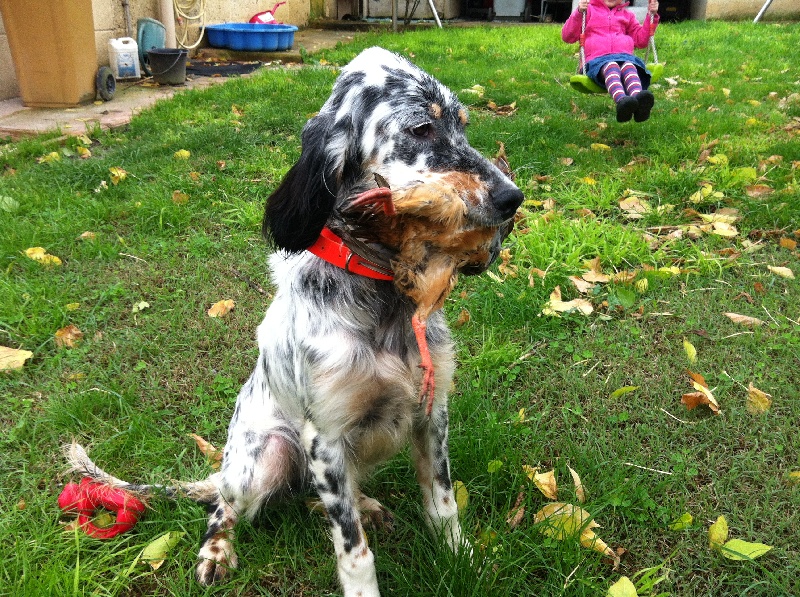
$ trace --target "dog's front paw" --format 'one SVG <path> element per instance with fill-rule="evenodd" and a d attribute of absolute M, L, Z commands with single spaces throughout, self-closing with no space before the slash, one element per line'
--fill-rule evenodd
<path fill-rule="evenodd" d="M 197 557 L 200 558 L 196 568 L 196 577 L 198 582 L 205 587 L 220 582 L 227 574 L 238 566 L 238 558 L 230 545 L 226 548 L 214 545 L 204 545 Z"/>
<path fill-rule="evenodd" d="M 363 526 L 379 529 L 388 532 L 394 532 L 394 515 L 377 500 L 366 496 L 362 494 L 359 499 L 359 503 L 360 519 Z"/>

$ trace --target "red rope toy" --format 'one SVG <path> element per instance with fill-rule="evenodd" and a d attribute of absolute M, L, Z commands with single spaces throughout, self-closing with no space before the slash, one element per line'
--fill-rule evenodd
<path fill-rule="evenodd" d="M 108 539 L 132 529 L 145 509 L 144 503 L 125 490 L 117 489 L 95 481 L 87 477 L 82 479 L 80 484 L 70 482 L 64 488 L 58 499 L 59 507 L 65 512 L 77 512 L 79 525 L 90 537 L 101 539 Z M 92 521 L 96 511 L 100 507 L 116 514 L 116 521 L 113 525 L 106 527 L 98 527 Z"/>

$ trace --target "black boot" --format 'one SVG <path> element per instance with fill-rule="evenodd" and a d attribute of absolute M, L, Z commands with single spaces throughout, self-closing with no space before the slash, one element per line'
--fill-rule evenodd
<path fill-rule="evenodd" d="M 635 112 L 638 110 L 639 104 L 635 97 L 625 96 L 616 104 L 616 118 L 618 122 L 626 122 L 630 121 Z"/>
<path fill-rule="evenodd" d="M 641 122 L 645 121 L 649 118 L 651 110 L 654 104 L 654 95 L 648 90 L 644 90 L 636 96 L 638 107 L 634 112 L 633 117 L 636 122 Z"/>

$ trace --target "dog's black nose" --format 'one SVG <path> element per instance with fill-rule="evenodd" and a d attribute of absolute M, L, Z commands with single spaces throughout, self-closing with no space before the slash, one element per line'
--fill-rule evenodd
<path fill-rule="evenodd" d="M 511 218 L 522 203 L 524 198 L 523 193 L 516 186 L 511 186 L 491 195 L 491 201 L 497 211 L 501 214 L 503 219 Z"/>

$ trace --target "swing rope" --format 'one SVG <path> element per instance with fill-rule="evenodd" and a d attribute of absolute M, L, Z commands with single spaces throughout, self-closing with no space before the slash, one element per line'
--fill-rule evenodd
<path fill-rule="evenodd" d="M 580 65 L 579 74 L 572 76 L 570 80 L 571 86 L 578 91 L 585 93 L 605 93 L 604 89 L 598 85 L 586 75 L 585 42 L 585 36 L 587 15 L 587 11 L 582 11 L 581 33 L 579 39 L 579 54 Z M 649 11 L 648 16 L 650 20 L 650 34 L 644 60 L 648 68 L 651 72 L 651 81 L 655 81 L 659 79 L 663 72 L 663 65 L 659 64 L 654 37 L 654 14 Z M 647 64 L 647 60 L 651 49 L 653 54 L 654 64 Z"/>

